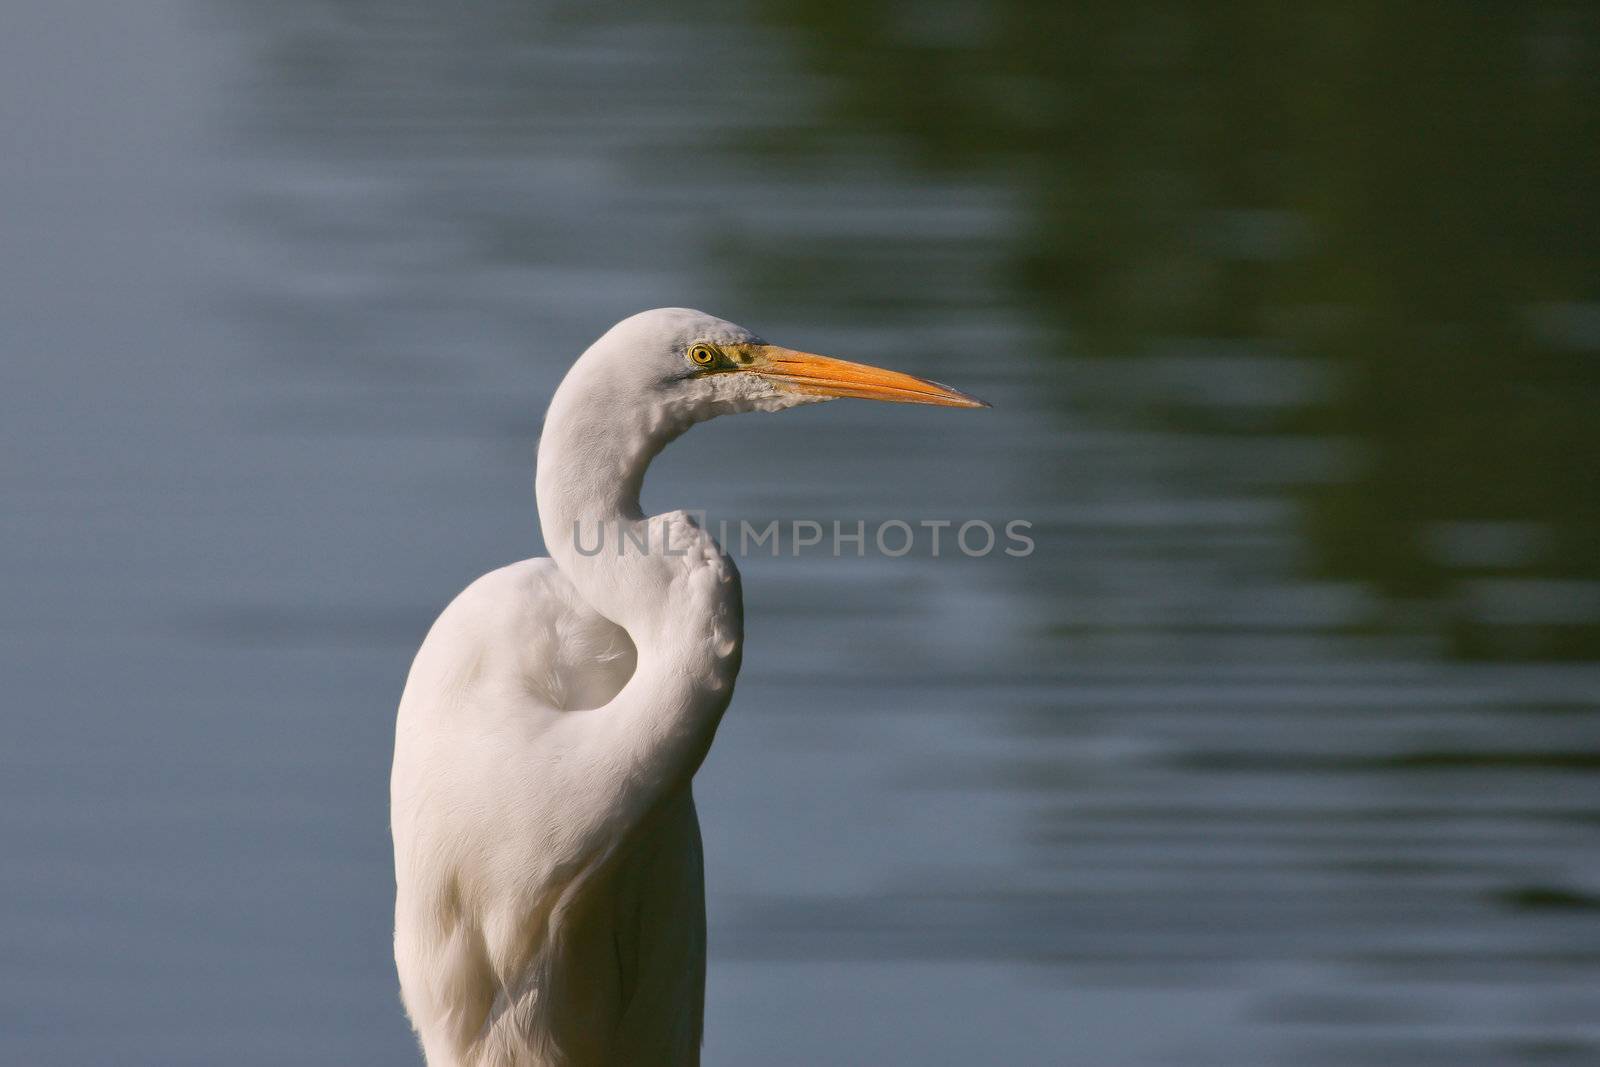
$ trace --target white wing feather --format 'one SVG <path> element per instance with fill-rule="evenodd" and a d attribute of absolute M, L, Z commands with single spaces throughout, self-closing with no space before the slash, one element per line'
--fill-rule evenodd
<path fill-rule="evenodd" d="M 635 671 L 636 652 L 625 631 L 588 609 L 551 560 L 539 558 L 504 567 L 475 581 L 441 613 L 414 661 L 399 711 L 391 796 L 397 880 L 395 951 L 405 1005 L 432 1067 L 536 1067 L 618 1063 L 685 1064 L 699 1061 L 705 942 L 700 832 L 686 783 L 620 851 L 608 857 L 579 856 L 562 812 L 583 807 L 579 761 L 563 762 L 561 721 L 612 701 Z"/>

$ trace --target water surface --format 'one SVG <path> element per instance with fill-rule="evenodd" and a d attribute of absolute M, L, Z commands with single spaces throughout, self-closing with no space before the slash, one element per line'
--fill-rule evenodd
<path fill-rule="evenodd" d="M 1571 1064 L 1600 1057 L 1599 717 L 1600 368 L 1599 31 L 1585 7 L 1546 3 L 1390 13 L 1232 5 L 1206 16 L 1150 5 L 761 5 L 627 8 L 163 1 L 15 11 L 0 47 L 4 491 L 3 650 L 11 737 L 0 764 L 0 1060 L 30 1064 L 413 1063 L 392 977 L 386 791 L 393 708 L 410 656 L 436 611 L 477 573 L 541 551 L 530 488 L 541 409 L 572 357 L 609 323 L 644 306 L 697 305 L 798 347 L 900 366 L 979 392 L 996 408 L 975 414 L 844 404 L 702 426 L 658 462 L 645 503 L 752 519 L 1030 519 L 1038 545 L 1031 557 L 753 558 L 743 563 L 750 633 L 739 694 L 697 785 L 706 841 L 712 945 L 707 1063 Z"/>

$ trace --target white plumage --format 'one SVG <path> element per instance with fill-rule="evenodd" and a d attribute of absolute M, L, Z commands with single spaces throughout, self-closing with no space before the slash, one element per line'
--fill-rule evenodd
<path fill-rule="evenodd" d="M 705 929 L 700 836 L 689 784 L 730 701 L 741 658 L 742 612 L 738 571 L 717 544 L 683 512 L 644 517 L 637 504 L 645 468 L 658 451 L 695 422 L 733 411 L 774 410 L 842 395 L 970 407 L 981 402 L 920 378 L 768 346 L 740 327 L 691 310 L 665 309 L 636 315 L 613 328 L 580 358 L 553 397 L 541 439 L 537 483 L 541 527 L 552 558 L 525 560 L 483 576 L 461 593 L 436 620 L 414 662 L 399 709 L 391 790 L 396 879 L 395 955 L 406 1008 L 431 1067 L 571 1067 L 697 1064 L 702 1029 Z"/>

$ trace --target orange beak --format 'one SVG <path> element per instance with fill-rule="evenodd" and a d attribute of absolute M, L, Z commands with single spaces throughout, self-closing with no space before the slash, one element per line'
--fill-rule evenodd
<path fill-rule="evenodd" d="M 746 370 L 782 387 L 805 395 L 858 398 L 899 403 L 910 403 L 967 408 L 988 408 L 986 402 L 936 382 L 891 370 L 768 345 L 744 345 L 736 355 L 737 369 Z"/>

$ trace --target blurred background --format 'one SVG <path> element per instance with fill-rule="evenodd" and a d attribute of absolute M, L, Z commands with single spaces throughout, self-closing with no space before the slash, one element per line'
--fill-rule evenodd
<path fill-rule="evenodd" d="M 1578 1064 L 1600 1059 L 1600 10 L 1588 3 L 1225 4 L 772 0 L 745 5 L 317 0 L 38 0 L 8 5 L 0 42 L 0 673 L 0 1062 L 23 1064 L 416 1064 L 392 974 L 387 782 L 394 709 L 411 655 L 437 611 L 476 574 L 541 551 L 531 492 L 534 447 L 548 395 L 575 354 L 614 321 L 641 308 L 685 303 L 748 325 L 779 343 L 916 370 L 989 398 L 996 410 L 975 415 L 848 404 L 701 427 L 657 464 L 645 502 L 742 518 L 1032 520 L 1032 557 L 756 558 L 743 562 L 750 632 L 739 694 L 697 784 L 706 842 L 711 938 L 707 1064 Z"/>

